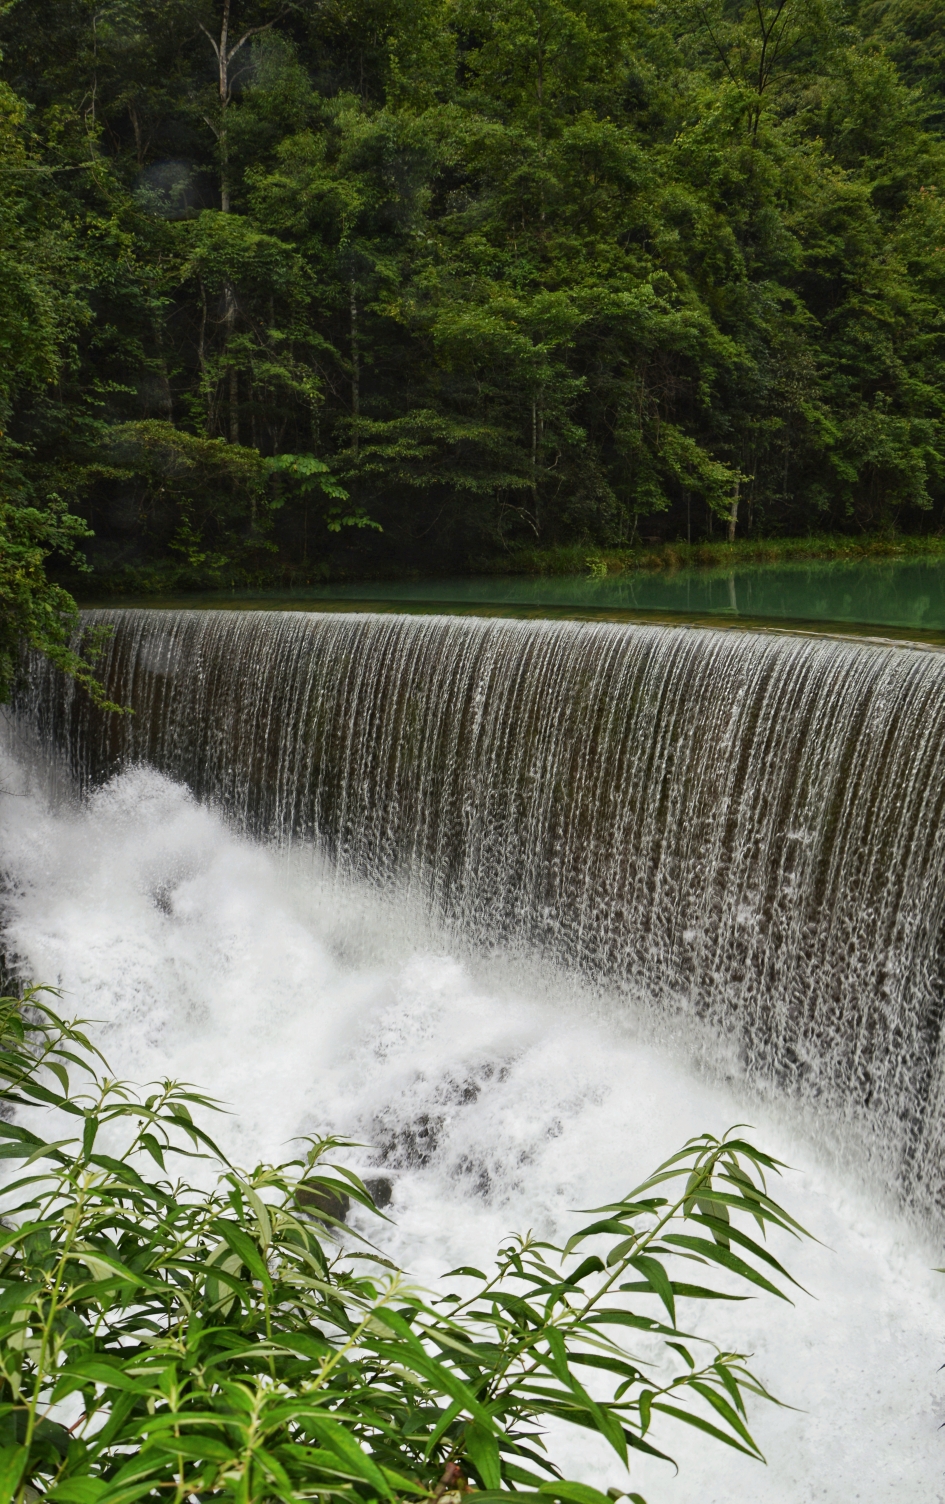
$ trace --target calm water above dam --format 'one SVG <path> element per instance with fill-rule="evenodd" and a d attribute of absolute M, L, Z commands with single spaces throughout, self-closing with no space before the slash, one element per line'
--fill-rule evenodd
<path fill-rule="evenodd" d="M 661 616 L 794 624 L 859 626 L 945 636 L 945 559 L 927 558 L 741 565 L 729 570 L 634 571 L 599 579 L 583 576 L 488 575 L 407 580 L 355 581 L 280 591 L 222 591 L 166 600 L 138 598 L 120 604 L 277 608 L 286 609 L 391 608 L 402 611 L 468 611 L 481 614 L 542 615 Z"/>

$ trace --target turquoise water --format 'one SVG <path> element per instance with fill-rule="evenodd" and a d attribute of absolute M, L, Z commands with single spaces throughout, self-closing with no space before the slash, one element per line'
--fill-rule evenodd
<path fill-rule="evenodd" d="M 945 628 L 945 559 L 810 563 L 805 565 L 745 566 L 730 571 L 634 572 L 605 578 L 509 576 L 455 578 L 407 583 L 388 582 L 327 586 L 311 593 L 323 599 L 344 599 L 565 607 L 707 614 L 819 621 L 842 621 L 906 627 Z"/>
<path fill-rule="evenodd" d="M 945 558 L 895 560 L 831 561 L 767 565 L 741 565 L 732 569 L 633 572 L 596 579 L 585 576 L 475 576 L 333 584 L 293 590 L 213 592 L 172 601 L 139 599 L 134 604 L 214 606 L 327 607 L 333 605 L 429 610 L 440 608 L 477 611 L 494 607 L 504 612 L 538 614 L 544 609 L 558 613 L 670 614 L 674 616 L 847 624 L 940 632 L 945 630 Z"/>

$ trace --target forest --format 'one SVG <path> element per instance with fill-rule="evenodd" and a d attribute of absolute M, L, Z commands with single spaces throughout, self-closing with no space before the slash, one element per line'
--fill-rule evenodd
<path fill-rule="evenodd" d="M 50 625 L 71 592 L 149 591 L 415 570 L 510 567 L 525 549 L 832 533 L 934 533 L 945 524 L 945 10 L 937 0 L 285 0 L 6 0 L 0 8 L 0 576 L 4 594 Z"/>

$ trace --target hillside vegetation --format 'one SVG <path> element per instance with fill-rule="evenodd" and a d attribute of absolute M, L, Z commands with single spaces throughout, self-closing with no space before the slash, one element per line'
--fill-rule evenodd
<path fill-rule="evenodd" d="M 15 0 L 0 7 L 0 388 L 3 515 L 41 572 L 44 551 L 73 590 L 88 557 L 101 587 L 152 588 L 421 568 L 469 568 L 538 549 L 630 549 L 662 542 L 938 531 L 945 506 L 945 23 L 939 0 L 502 0 Z"/>

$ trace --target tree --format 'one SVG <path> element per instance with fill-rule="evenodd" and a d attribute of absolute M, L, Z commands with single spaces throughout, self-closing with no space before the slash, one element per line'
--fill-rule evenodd
<path fill-rule="evenodd" d="M 497 11 L 478 0 L 379 0 L 282 8 L 277 0 L 114 0 L 95 9 L 77 0 L 45 3 L 38 49 L 37 0 L 22 0 L 0 16 L 5 75 L 25 102 L 17 132 L 45 201 L 30 197 L 30 234 L 59 264 L 47 290 L 73 299 L 56 382 L 23 382 L 12 400 L 8 425 L 32 499 L 58 493 L 96 532 L 84 546 L 103 587 L 150 588 L 370 569 L 465 566 L 539 543 L 612 544 L 721 526 L 741 532 L 938 528 L 945 513 L 945 360 L 939 314 L 945 151 L 932 78 L 920 64 L 919 40 L 937 35 L 933 16 L 911 1 L 840 8 L 826 0 L 690 0 L 678 6 L 514 0 Z M 306 491 L 286 485 L 263 542 L 248 489 L 236 496 L 224 465 L 203 486 L 143 507 L 141 481 L 113 462 L 116 430 L 156 421 L 200 442 L 222 440 L 267 462 L 285 454 L 314 456 L 380 528 L 310 529 Z M 174 547 L 185 499 L 196 554 L 206 553 L 204 576 Z"/>
<path fill-rule="evenodd" d="M 36 213 L 36 196 L 42 192 L 43 169 L 29 153 L 24 136 L 25 108 L 8 87 L 0 82 L 0 348 L 4 354 L 0 366 L 0 704 L 8 701 L 20 674 L 22 649 L 38 650 L 86 688 L 98 704 L 113 709 L 93 674 L 95 639 L 87 638 L 84 653 L 70 643 L 79 613 L 74 600 L 62 587 L 48 581 L 45 565 L 50 556 L 85 564 L 77 548 L 90 534 L 89 526 L 54 493 L 33 497 L 27 474 L 30 452 L 8 434 L 12 406 L 23 389 L 42 392 L 59 373 L 62 345 L 79 313 L 63 282 L 67 261 L 53 241 L 53 228 Z"/>

